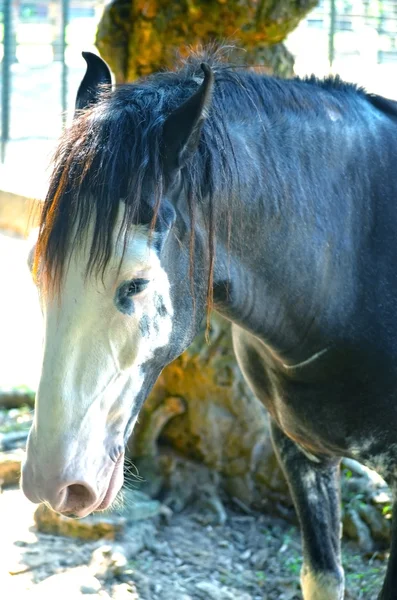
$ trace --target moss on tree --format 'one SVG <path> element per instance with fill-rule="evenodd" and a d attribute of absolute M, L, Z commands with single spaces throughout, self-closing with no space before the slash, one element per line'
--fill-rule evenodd
<path fill-rule="evenodd" d="M 101 54 L 111 67 L 118 82 L 130 81 L 163 68 L 172 66 L 176 55 L 186 53 L 189 46 L 195 47 L 199 44 L 207 44 L 215 41 L 232 40 L 245 50 L 244 63 L 276 67 L 278 74 L 290 74 L 292 69 L 292 59 L 280 44 L 299 22 L 316 4 L 318 0 L 267 0 L 253 1 L 231 0 L 181 0 L 174 2 L 163 0 L 114 0 L 107 6 L 99 27 L 96 42 Z"/>

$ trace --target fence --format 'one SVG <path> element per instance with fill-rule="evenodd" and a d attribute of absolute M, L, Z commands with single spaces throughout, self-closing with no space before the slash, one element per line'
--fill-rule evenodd
<path fill-rule="evenodd" d="M 105 0 L 2 0 L 0 12 L 1 108 L 1 160 L 4 161 L 6 144 L 9 140 L 56 138 L 67 118 L 68 112 L 74 103 L 74 94 L 84 69 L 84 62 L 81 56 L 81 50 L 94 50 L 94 41 L 96 28 Z"/>
<path fill-rule="evenodd" d="M 368 89 L 397 99 L 397 0 L 353 0 L 349 2 L 345 0 L 321 0 L 317 6 L 289 37 L 287 43 L 296 58 L 295 71 L 301 75 L 313 72 L 317 75 L 322 76 L 332 73 L 339 73 L 344 79 L 358 83 Z"/>
<path fill-rule="evenodd" d="M 85 67 L 80 51 L 94 49 L 95 30 L 106 0 L 0 0 L 1 122 L 1 160 L 4 161 L 7 141 L 29 139 L 56 139 L 74 104 L 74 96 Z M 397 98 L 397 0 L 322 0 L 290 37 L 287 44 L 296 57 L 296 69 L 299 74 L 311 72 L 321 75 L 327 74 L 330 70 L 339 71 L 346 79 L 359 81 L 368 87 Z"/>

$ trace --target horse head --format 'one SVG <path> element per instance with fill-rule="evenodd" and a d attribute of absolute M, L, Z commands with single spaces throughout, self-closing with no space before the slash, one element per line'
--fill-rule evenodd
<path fill-rule="evenodd" d="M 151 88 L 129 86 L 119 92 L 129 99 L 113 101 L 109 68 L 99 57 L 86 53 L 87 71 L 78 91 L 74 122 L 61 143 L 43 212 L 33 267 L 41 302 L 45 328 L 43 364 L 37 395 L 34 421 L 29 437 L 22 479 L 23 492 L 33 502 L 44 501 L 61 514 L 83 517 L 96 510 L 105 509 L 112 503 L 123 483 L 124 449 L 136 421 L 141 406 L 164 367 L 185 350 L 195 335 L 205 311 L 205 294 L 199 286 L 193 291 L 192 280 L 201 268 L 205 272 L 204 262 L 196 261 L 192 272 L 189 244 L 183 242 L 190 235 L 185 216 L 181 218 L 178 200 L 184 192 L 183 169 L 198 147 L 201 129 L 210 105 L 214 74 L 206 64 L 202 65 L 203 79 L 181 104 L 167 111 L 167 105 L 146 108 L 149 99 L 153 102 L 159 94 Z"/>

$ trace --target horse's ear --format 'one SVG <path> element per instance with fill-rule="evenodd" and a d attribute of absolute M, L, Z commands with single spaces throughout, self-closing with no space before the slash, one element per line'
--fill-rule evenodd
<path fill-rule="evenodd" d="M 202 63 L 201 67 L 204 73 L 204 79 L 197 92 L 169 115 L 164 123 L 163 132 L 163 146 L 164 164 L 166 171 L 171 172 L 182 167 L 186 160 L 197 148 L 203 123 L 208 114 L 212 96 L 214 81 L 214 75 L 210 67 L 206 63 Z"/>
<path fill-rule="evenodd" d="M 111 84 L 111 74 L 108 66 L 100 57 L 95 54 L 88 52 L 82 52 L 82 55 L 87 64 L 87 69 L 83 79 L 79 87 L 77 94 L 75 108 L 79 110 L 87 108 L 89 105 L 97 102 L 99 97 L 100 86 L 104 84 Z"/>

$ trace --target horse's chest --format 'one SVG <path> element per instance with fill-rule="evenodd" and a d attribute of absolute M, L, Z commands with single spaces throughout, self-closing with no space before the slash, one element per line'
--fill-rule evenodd
<path fill-rule="evenodd" d="M 244 336 L 234 336 L 235 350 L 239 364 L 247 381 L 257 397 L 264 405 L 272 417 L 289 437 L 309 452 L 332 454 L 340 452 L 345 448 L 348 434 L 345 428 L 346 422 L 343 406 L 338 401 L 338 395 L 326 382 L 304 381 L 295 380 L 288 378 L 274 367 L 274 361 L 268 351 Z"/>
<path fill-rule="evenodd" d="M 340 452 L 346 445 L 346 434 L 343 414 L 338 411 L 334 410 L 334 403 L 325 388 L 319 389 L 311 385 L 306 386 L 290 384 L 279 380 L 275 374 L 269 369 L 268 374 L 270 385 L 268 389 L 258 393 L 258 397 L 265 406 L 274 420 L 288 436 L 308 452 L 315 454 L 334 454 Z"/>
<path fill-rule="evenodd" d="M 348 353 L 345 348 L 335 348 L 324 354 L 317 353 L 315 362 L 304 361 L 304 368 L 291 373 L 279 368 L 272 355 L 262 343 L 247 333 L 238 331 L 233 331 L 236 356 L 247 381 L 257 397 L 264 405 L 272 417 L 286 434 L 309 453 L 360 457 L 367 460 L 379 451 L 378 445 L 396 445 L 397 419 L 397 354 L 392 352 L 382 354 L 382 361 L 376 360 L 370 348 L 359 353 L 355 352 Z"/>

